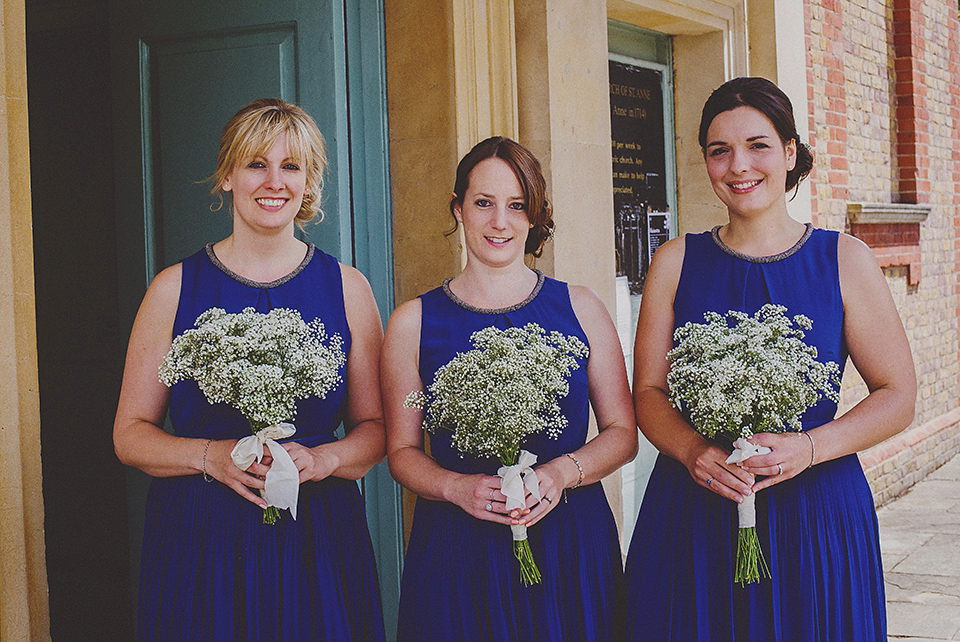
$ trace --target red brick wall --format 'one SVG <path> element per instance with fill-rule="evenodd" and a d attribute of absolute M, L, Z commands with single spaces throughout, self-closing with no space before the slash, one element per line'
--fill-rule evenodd
<path fill-rule="evenodd" d="M 882 264 L 907 332 L 915 360 L 919 386 L 915 427 L 930 425 L 960 407 L 960 157 L 960 31 L 955 0 L 805 0 L 810 140 L 816 154 L 815 171 L 811 174 L 815 222 L 822 227 L 850 232 L 869 240 Z M 929 204 L 931 213 L 925 222 L 908 226 L 852 226 L 847 219 L 847 202 Z M 841 410 L 851 407 L 867 393 L 866 388 L 849 363 Z M 960 430 L 950 424 L 943 430 Z"/>
<path fill-rule="evenodd" d="M 956 301 L 955 318 L 960 319 L 960 83 L 956 82 L 960 75 L 960 47 L 954 46 L 949 50 L 948 59 L 948 66 L 949 76 L 953 81 L 948 86 L 950 97 L 950 115 L 953 127 L 952 136 L 954 143 L 952 150 L 952 162 L 953 168 L 952 181 L 954 186 L 952 203 L 953 207 L 953 226 L 955 233 L 953 245 L 955 253 L 954 285 L 953 292 Z M 946 27 L 949 41 L 955 44 L 960 42 L 960 20 L 956 21 L 949 21 Z M 960 361 L 960 327 L 958 327 L 958 347 L 957 360 Z M 960 380 L 957 387 L 960 388 Z"/>
<path fill-rule="evenodd" d="M 930 182 L 929 135 L 930 114 L 927 108 L 928 102 L 925 19 L 924 10 L 924 0 L 894 0 L 892 26 L 893 31 L 897 133 L 897 159 L 899 174 L 899 192 L 902 203 L 929 203 Z"/>

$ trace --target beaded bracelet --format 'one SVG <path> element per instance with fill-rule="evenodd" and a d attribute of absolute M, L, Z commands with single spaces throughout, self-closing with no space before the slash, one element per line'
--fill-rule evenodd
<path fill-rule="evenodd" d="M 565 453 L 565 455 L 573 461 L 577 468 L 579 473 L 579 478 L 576 484 L 571 488 L 575 489 L 579 487 L 582 483 L 584 478 L 584 472 L 582 467 L 578 460 L 570 453 Z"/>
<path fill-rule="evenodd" d="M 204 481 L 209 482 L 214 481 L 214 478 L 206 473 L 205 464 L 208 449 L 213 439 L 208 439 L 204 447 L 202 458 L 201 467 L 203 477 Z"/>
<path fill-rule="evenodd" d="M 576 466 L 578 470 L 579 476 L 577 483 L 571 488 L 575 489 L 582 485 L 584 478 L 584 472 L 582 467 L 578 460 L 570 453 L 564 453 L 565 456 L 571 459 Z M 567 490 L 565 487 L 563 491 L 564 502 L 567 503 Z"/>

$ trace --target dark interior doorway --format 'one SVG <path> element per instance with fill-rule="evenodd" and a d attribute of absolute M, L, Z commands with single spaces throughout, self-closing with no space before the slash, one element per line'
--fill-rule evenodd
<path fill-rule="evenodd" d="M 125 338 L 121 336 L 117 303 L 116 216 L 113 193 L 114 179 L 109 33 L 106 3 L 99 0 L 26 1 L 31 175 L 42 431 L 41 432 L 47 568 L 53 640 L 131 640 L 134 634 L 129 565 L 129 546 L 125 470 L 113 454 L 111 431 L 119 387 Z"/>

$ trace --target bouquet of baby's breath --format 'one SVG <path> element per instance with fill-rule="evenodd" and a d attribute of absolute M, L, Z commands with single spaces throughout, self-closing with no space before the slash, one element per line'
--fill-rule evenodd
<path fill-rule="evenodd" d="M 424 427 L 431 432 L 444 429 L 453 431 L 452 443 L 461 453 L 498 458 L 504 466 L 500 471 L 502 490 L 508 498 L 506 509 L 520 508 L 525 505 L 523 487 L 539 497 L 535 473 L 530 468 L 536 460 L 535 456 L 520 449 L 520 444 L 531 434 L 544 430 L 555 439 L 568 423 L 557 402 L 569 392 L 568 377 L 589 354 L 588 348 L 580 339 L 553 331 L 548 334 L 538 324 L 530 323 L 521 328 L 512 327 L 503 330 L 490 326 L 474 333 L 470 338 L 475 348 L 460 354 L 435 372 L 434 381 L 425 392 L 412 392 L 403 405 L 425 410 Z M 527 585 L 540 581 L 540 575 L 532 556 L 524 526 L 513 526 L 515 555 L 520 563 L 521 579 Z"/>
<path fill-rule="evenodd" d="M 734 440 L 737 450 L 727 462 L 741 461 L 754 454 L 764 454 L 770 450 L 747 442 L 754 433 L 801 431 L 800 415 L 823 397 L 839 402 L 839 366 L 833 362 L 822 363 L 816 360 L 817 350 L 803 341 L 805 330 L 811 330 L 812 322 L 807 316 L 785 317 L 785 306 L 766 304 L 752 317 L 740 311 L 729 311 L 724 315 L 714 312 L 705 313 L 706 324 L 687 323 L 674 333 L 676 347 L 666 354 L 671 367 L 667 376 L 670 402 L 677 408 L 688 412 L 693 427 L 707 438 L 721 436 Z M 761 575 L 770 577 L 756 534 L 754 496 L 750 494 L 738 508 L 740 519 L 735 579 L 742 584 L 759 581 Z"/>
<path fill-rule="evenodd" d="M 313 396 L 323 397 L 341 382 L 340 369 L 346 362 L 340 335 L 328 337 L 320 320 L 305 323 L 297 310 L 279 308 L 262 315 L 253 308 L 245 308 L 240 314 L 229 314 L 219 308 L 211 308 L 197 318 L 195 328 L 187 330 L 175 339 L 159 370 L 160 381 L 170 387 L 184 378 L 194 380 L 210 403 L 225 403 L 239 410 L 248 421 L 254 435 L 266 435 L 268 427 L 287 426 L 284 437 L 293 434 L 293 427 L 280 422 L 294 418 L 297 400 Z M 257 441 L 254 436 L 247 446 L 258 452 L 257 460 L 261 459 L 263 442 L 268 445 L 274 458 L 274 466 L 282 467 L 286 462 L 281 460 L 286 453 L 270 436 Z M 272 504 L 264 512 L 264 523 L 274 523 L 279 516 L 278 508 Z M 291 510 L 295 518 L 296 496 Z M 265 488 L 264 496 L 268 498 L 269 490 Z M 235 449 L 234 460 L 239 459 Z M 268 472 L 267 487 L 271 480 Z"/>

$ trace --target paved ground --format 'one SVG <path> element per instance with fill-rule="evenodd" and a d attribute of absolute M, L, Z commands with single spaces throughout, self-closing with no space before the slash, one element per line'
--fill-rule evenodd
<path fill-rule="evenodd" d="M 921 642 L 960 640 L 960 454 L 917 484 L 909 491 L 878 511 L 888 610 L 888 635 L 890 640 L 906 640 Z"/>

